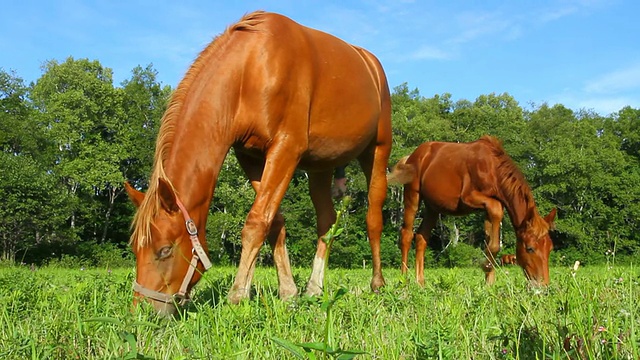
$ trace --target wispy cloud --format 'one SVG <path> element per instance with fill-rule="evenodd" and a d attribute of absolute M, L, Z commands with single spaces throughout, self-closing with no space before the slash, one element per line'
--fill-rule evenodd
<path fill-rule="evenodd" d="M 582 110 L 580 109 L 592 110 L 601 115 L 605 116 L 618 111 L 627 106 L 637 107 L 640 106 L 640 94 L 626 93 L 617 95 L 595 94 L 588 94 L 583 91 L 576 89 L 566 89 L 561 93 L 550 97 L 547 102 L 554 104 L 561 104 L 573 110 Z"/>
<path fill-rule="evenodd" d="M 551 6 L 543 9 L 538 14 L 536 20 L 543 23 L 555 21 L 563 18 L 581 13 L 597 10 L 597 9 L 611 5 L 611 0 L 566 0 L 562 2 L 555 3 Z"/>
<path fill-rule="evenodd" d="M 562 18 L 576 13 L 578 10 L 578 8 L 574 6 L 565 6 L 565 7 L 550 9 L 546 9 L 541 12 L 538 18 L 539 21 L 544 23 L 547 22 L 551 22 Z"/>
<path fill-rule="evenodd" d="M 600 76 L 593 80 L 587 82 L 584 88 L 585 92 L 599 94 L 607 94 L 616 93 L 629 90 L 640 90 L 640 62 L 631 66 L 613 71 Z"/>
<path fill-rule="evenodd" d="M 408 58 L 412 60 L 446 60 L 452 58 L 452 54 L 451 53 L 436 47 L 428 45 L 423 45 L 413 52 L 412 52 Z"/>
<path fill-rule="evenodd" d="M 621 97 L 587 98 L 580 100 L 577 104 L 577 108 L 580 109 L 594 110 L 599 114 L 605 116 L 618 111 L 627 106 L 633 106 L 633 104 L 638 104 L 638 99 L 634 99 L 624 96 Z"/>
<path fill-rule="evenodd" d="M 480 14 L 476 13 L 464 13 L 458 16 L 457 20 L 460 29 L 458 35 L 452 38 L 450 42 L 458 44 L 470 42 L 479 38 L 502 33 L 509 29 L 513 24 L 511 19 L 504 15 L 498 12 L 489 13 L 485 12 Z"/>

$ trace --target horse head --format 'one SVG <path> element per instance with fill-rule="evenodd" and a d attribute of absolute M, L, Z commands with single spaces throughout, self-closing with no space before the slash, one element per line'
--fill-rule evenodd
<path fill-rule="evenodd" d="M 172 186 L 165 180 L 159 178 L 157 186 L 154 190 L 145 194 L 125 183 L 125 187 L 129 197 L 138 209 L 134 223 L 134 229 L 131 241 L 133 251 L 136 257 L 137 271 L 134 287 L 134 303 L 143 298 L 149 301 L 161 315 L 168 316 L 175 314 L 179 305 L 184 305 L 189 299 L 188 293 L 191 288 L 200 278 L 203 271 L 211 266 L 206 251 L 198 238 L 198 229 L 177 196 Z"/>
<path fill-rule="evenodd" d="M 516 257 L 518 264 L 522 267 L 526 277 L 534 285 L 547 285 L 549 282 L 549 255 L 553 248 L 553 243 L 548 231 L 554 228 L 554 221 L 556 214 L 555 207 L 548 215 L 543 218 L 536 214 L 528 226 L 517 232 L 518 240 L 516 244 Z"/>

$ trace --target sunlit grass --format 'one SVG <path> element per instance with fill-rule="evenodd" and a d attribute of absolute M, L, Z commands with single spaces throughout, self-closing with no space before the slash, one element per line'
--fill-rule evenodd
<path fill-rule="evenodd" d="M 407 282 L 396 269 L 383 269 L 388 285 L 377 295 L 369 291 L 370 270 L 329 269 L 327 276 L 329 293 L 345 287 L 349 292 L 333 305 L 331 316 L 336 344 L 345 349 L 358 349 L 367 352 L 357 358 L 388 359 L 439 358 L 446 359 L 570 359 L 637 359 L 640 355 L 638 348 L 640 272 L 634 267 L 604 267 L 580 268 L 575 274 L 568 268 L 552 268 L 552 284 L 546 289 L 529 289 L 518 267 L 500 268 L 495 286 L 485 287 L 483 271 L 476 269 L 430 269 L 425 272 L 426 287 L 418 287 L 410 276 Z M 235 273 L 235 268 L 212 268 L 195 289 L 194 300 L 177 320 L 157 319 L 149 308 L 133 309 L 131 287 L 134 269 L 108 269 L 71 270 L 48 268 L 0 267 L 0 359 L 97 359 L 120 358 L 187 359 L 290 359 L 292 355 L 273 341 L 275 336 L 298 344 L 323 340 L 325 315 L 318 299 L 300 298 L 284 303 L 277 298 L 277 278 L 274 268 L 257 268 L 254 280 L 254 292 L 251 299 L 236 306 L 226 303 L 225 296 Z M 302 289 L 310 273 L 310 269 L 293 269 L 297 285 Z"/>

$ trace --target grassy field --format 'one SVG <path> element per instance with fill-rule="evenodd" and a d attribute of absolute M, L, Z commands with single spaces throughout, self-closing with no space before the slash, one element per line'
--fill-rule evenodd
<path fill-rule="evenodd" d="M 224 298 L 236 271 L 231 268 L 212 268 L 195 289 L 194 300 L 179 319 L 157 319 L 148 308 L 131 309 L 133 269 L 70 269 L 14 267 L 0 268 L 0 359 L 281 359 L 299 356 L 326 357 L 319 351 L 293 353 L 281 345 L 281 338 L 287 343 L 312 343 L 318 348 L 327 343 L 331 348 L 364 351 L 355 359 L 640 359 L 639 337 L 640 321 L 640 272 L 636 267 L 617 267 L 579 268 L 552 268 L 552 285 L 545 290 L 528 289 L 519 267 L 500 268 L 495 286 L 485 287 L 480 269 L 449 269 L 427 270 L 425 274 L 427 286 L 420 288 L 411 280 L 405 281 L 396 269 L 384 269 L 388 285 L 379 295 L 369 292 L 370 270 L 352 270 L 330 269 L 328 275 L 328 300 L 334 299 L 328 312 L 326 300 L 304 298 L 285 303 L 278 299 L 275 269 L 258 267 L 254 281 L 255 294 L 252 299 L 236 306 L 227 303 Z M 298 286 L 303 288 L 310 269 L 294 269 Z"/>

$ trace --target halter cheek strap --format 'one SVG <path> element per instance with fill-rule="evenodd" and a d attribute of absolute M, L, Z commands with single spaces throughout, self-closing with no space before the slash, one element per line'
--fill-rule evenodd
<path fill-rule="evenodd" d="M 189 234 L 192 245 L 192 257 L 187 271 L 178 292 L 172 295 L 149 289 L 144 287 L 134 280 L 133 285 L 133 290 L 145 297 L 164 303 L 177 303 L 181 306 L 189 301 L 188 291 L 188 287 L 195 273 L 199 261 L 203 264 L 205 271 L 212 267 L 211 263 L 198 238 L 198 232 L 197 227 L 194 222 L 190 217 L 186 209 L 180 200 L 176 196 L 176 202 L 184 217 L 186 229 Z"/>

